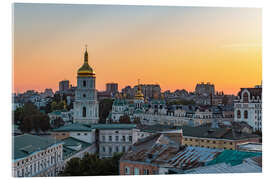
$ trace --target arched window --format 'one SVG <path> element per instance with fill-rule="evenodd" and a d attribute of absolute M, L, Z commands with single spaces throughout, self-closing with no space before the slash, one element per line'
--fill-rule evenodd
<path fill-rule="evenodd" d="M 241 117 L 241 113 L 239 109 L 237 112 L 237 118 L 240 119 Z"/>
<path fill-rule="evenodd" d="M 86 117 L 86 107 L 83 107 L 83 117 Z"/>
<path fill-rule="evenodd" d="M 248 103 L 248 93 L 246 91 L 243 95 L 243 101 L 244 103 Z"/>
<path fill-rule="evenodd" d="M 248 119 L 248 111 L 246 109 L 244 112 L 244 118 L 247 119 Z"/>

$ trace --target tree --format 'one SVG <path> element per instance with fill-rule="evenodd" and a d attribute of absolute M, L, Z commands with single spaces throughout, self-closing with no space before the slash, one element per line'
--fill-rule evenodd
<path fill-rule="evenodd" d="M 42 131 L 46 131 L 50 129 L 51 128 L 50 126 L 49 119 L 48 115 L 41 113 L 33 103 L 27 102 L 29 103 L 25 103 L 22 110 L 19 111 L 21 112 L 14 113 L 14 119 L 21 120 L 17 123 L 19 124 L 19 129 L 23 132 L 28 132 L 28 133 L 34 130 L 37 132 Z"/>
<path fill-rule="evenodd" d="M 51 111 L 59 110 L 63 110 L 66 109 L 67 106 L 65 101 L 63 100 L 58 102 L 54 101 L 52 102 L 51 105 Z"/>
<path fill-rule="evenodd" d="M 124 116 L 120 116 L 119 121 L 119 123 L 126 124 L 130 124 L 131 123 L 130 118 L 128 115 L 122 115 Z"/>
<path fill-rule="evenodd" d="M 133 122 L 136 124 L 141 124 L 140 118 L 139 117 L 135 117 Z"/>
<path fill-rule="evenodd" d="M 111 158 L 107 158 L 99 159 L 97 154 L 88 154 L 88 153 L 81 159 L 77 158 L 73 158 L 69 161 L 68 161 L 66 166 L 64 170 L 60 175 L 61 176 L 94 176 L 115 175 L 119 175 L 119 161 L 122 155 L 122 153 L 113 154 L 115 155 Z"/>
<path fill-rule="evenodd" d="M 113 100 L 111 99 L 104 99 L 100 101 L 99 104 L 99 111 L 100 123 L 106 123 L 106 118 L 108 117 L 109 113 L 112 109 Z"/>
<path fill-rule="evenodd" d="M 80 158 L 72 158 L 72 159 L 68 161 L 63 172 L 61 173 L 60 174 L 60 175 L 65 176 L 79 176 L 83 175 L 81 173 L 81 165 L 80 160 L 81 162 Z"/>
<path fill-rule="evenodd" d="M 13 116 L 13 120 L 14 124 L 18 125 L 23 119 L 24 112 L 24 108 L 22 107 L 17 108 L 14 112 Z"/>
<path fill-rule="evenodd" d="M 58 128 L 64 125 L 65 123 L 61 117 L 58 117 L 52 121 L 54 122 L 52 123 L 54 128 Z"/>

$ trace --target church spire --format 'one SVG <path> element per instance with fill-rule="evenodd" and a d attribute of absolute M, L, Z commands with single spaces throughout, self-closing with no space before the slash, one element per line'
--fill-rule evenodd
<path fill-rule="evenodd" d="M 84 62 L 87 62 L 88 64 L 88 58 L 87 45 L 85 45 L 85 49 L 84 58 Z"/>

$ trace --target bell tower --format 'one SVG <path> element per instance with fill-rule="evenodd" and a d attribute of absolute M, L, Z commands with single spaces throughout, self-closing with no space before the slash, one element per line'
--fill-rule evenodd
<path fill-rule="evenodd" d="M 96 77 L 95 73 L 88 63 L 88 56 L 87 47 L 86 47 L 84 55 L 84 62 L 82 66 L 78 69 L 77 74 L 77 88 L 75 92 L 74 111 L 74 117 L 73 121 L 78 123 L 87 124 L 93 124 L 98 123 L 99 117 L 99 113 L 97 97 L 97 91 L 95 85 Z"/>

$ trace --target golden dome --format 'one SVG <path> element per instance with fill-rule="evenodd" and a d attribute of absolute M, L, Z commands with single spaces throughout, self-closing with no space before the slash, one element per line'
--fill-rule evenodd
<path fill-rule="evenodd" d="M 78 69 L 77 74 L 78 76 L 83 77 L 95 77 L 95 73 L 91 67 L 89 66 L 88 61 L 88 55 L 87 48 L 84 55 L 84 64 Z"/>
<path fill-rule="evenodd" d="M 136 99 L 140 100 L 144 100 L 144 96 L 141 90 L 140 84 L 139 86 L 138 84 L 138 89 L 134 97 Z"/>

